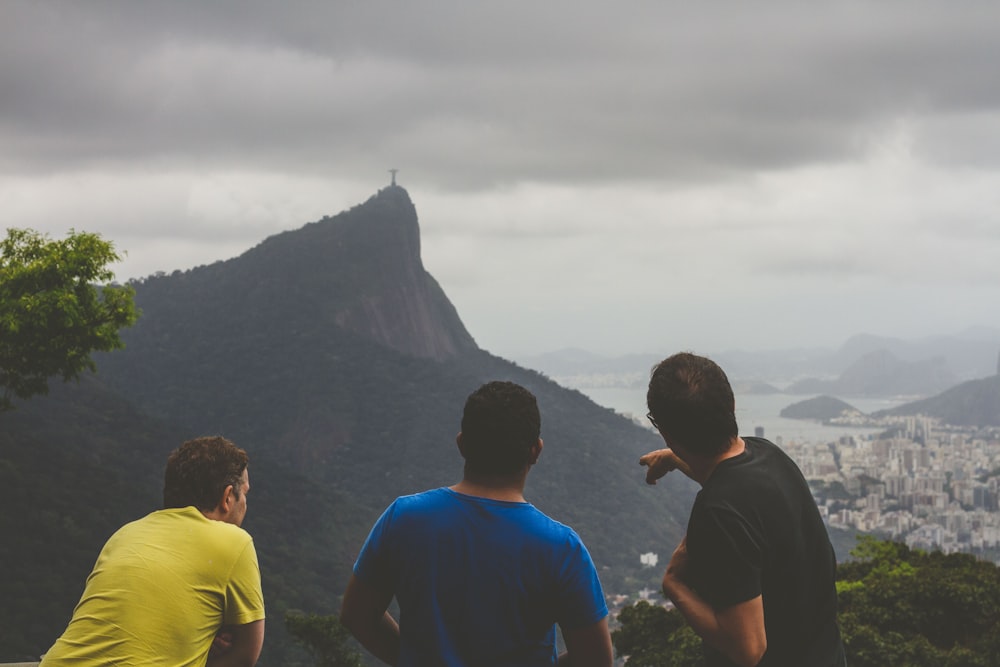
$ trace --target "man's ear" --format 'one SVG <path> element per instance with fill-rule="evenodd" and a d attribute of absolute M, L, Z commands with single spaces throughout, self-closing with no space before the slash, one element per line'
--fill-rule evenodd
<path fill-rule="evenodd" d="M 225 488 L 219 501 L 217 509 L 224 516 L 229 513 L 236 501 L 235 490 L 234 486 L 230 484 Z"/>
<path fill-rule="evenodd" d="M 539 437 L 536 444 L 532 446 L 530 454 L 529 461 L 532 465 L 536 463 L 544 446 L 543 439 Z"/>
<path fill-rule="evenodd" d="M 464 447 L 462 439 L 462 432 L 460 431 L 456 436 L 456 443 L 461 455 L 464 460 L 465 456 Z"/>

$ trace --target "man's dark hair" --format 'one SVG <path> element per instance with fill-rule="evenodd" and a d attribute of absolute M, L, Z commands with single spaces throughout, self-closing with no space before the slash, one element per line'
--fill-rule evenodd
<path fill-rule="evenodd" d="M 165 472 L 163 496 L 165 509 L 192 506 L 206 512 L 215 509 L 227 486 L 232 485 L 237 498 L 242 489 L 242 475 L 248 464 L 248 457 L 245 451 L 237 447 L 226 438 L 215 436 L 195 438 L 184 443 L 169 455 Z"/>
<path fill-rule="evenodd" d="M 529 463 L 532 448 L 538 441 L 540 434 L 540 416 L 535 395 L 519 385 L 506 381 L 494 381 L 483 385 L 469 396 L 465 405 L 461 424 L 462 444 L 467 471 L 483 475 L 509 475 L 519 472 Z"/>
<path fill-rule="evenodd" d="M 738 434 L 733 390 L 724 371 L 710 359 L 685 352 L 668 357 L 653 368 L 647 394 L 647 406 L 659 429 L 666 436 L 697 455 L 709 457 L 722 453 Z"/>

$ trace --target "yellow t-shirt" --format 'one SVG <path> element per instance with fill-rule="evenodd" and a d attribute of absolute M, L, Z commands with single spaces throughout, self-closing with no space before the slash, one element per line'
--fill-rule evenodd
<path fill-rule="evenodd" d="M 157 511 L 122 527 L 108 540 L 100 554 L 66 631 L 46 654 L 41 664 L 47 667 L 69 664 L 76 666 L 205 665 L 213 638 L 222 625 L 242 625 L 265 618 L 258 562 L 250 534 L 235 525 L 208 519 L 193 507 Z"/>

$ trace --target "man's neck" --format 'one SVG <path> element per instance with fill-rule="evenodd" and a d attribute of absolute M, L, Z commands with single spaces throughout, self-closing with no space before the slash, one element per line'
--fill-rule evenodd
<path fill-rule="evenodd" d="M 461 481 L 449 488 L 457 493 L 496 500 L 512 502 L 526 502 L 523 493 L 525 481 L 524 475 L 516 479 L 491 479 L 471 477 L 467 474 Z"/>
<path fill-rule="evenodd" d="M 720 454 L 712 460 L 711 467 L 705 479 L 707 480 L 722 461 L 741 455 L 745 451 L 746 447 L 744 440 L 738 435 L 731 443 L 729 448 L 724 452 Z"/>
<path fill-rule="evenodd" d="M 738 456 L 745 451 L 745 443 L 742 438 L 737 436 L 731 442 L 728 448 L 720 454 L 709 459 L 702 459 L 699 457 L 688 457 L 694 460 L 686 461 L 691 469 L 690 477 L 699 484 L 704 485 L 714 472 L 718 465 L 725 460 Z"/>

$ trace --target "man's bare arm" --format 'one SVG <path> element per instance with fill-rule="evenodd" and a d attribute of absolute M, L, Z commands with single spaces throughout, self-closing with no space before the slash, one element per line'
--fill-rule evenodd
<path fill-rule="evenodd" d="M 683 579 L 688 563 L 686 536 L 674 551 L 663 578 L 662 591 L 674 604 L 695 632 L 706 642 L 724 654 L 741 667 L 753 667 L 759 663 L 765 653 L 767 646 L 762 597 L 758 596 L 752 599 L 721 610 L 716 610 L 688 586 Z"/>
<path fill-rule="evenodd" d="M 762 659 L 767 647 L 762 600 L 760 596 L 719 611 L 715 610 L 680 581 L 669 584 L 664 578 L 664 590 L 695 632 L 705 641 L 742 667 L 754 667 Z"/>
<path fill-rule="evenodd" d="M 206 667 L 253 667 L 259 658 L 263 644 L 264 634 L 264 619 L 243 625 L 227 626 L 227 647 L 223 650 L 210 652 Z"/>
<path fill-rule="evenodd" d="M 674 604 L 695 632 L 706 642 L 724 654 L 741 667 L 753 667 L 759 663 L 765 653 L 767 646 L 762 597 L 758 596 L 752 599 L 721 610 L 716 610 L 688 586 L 683 580 L 683 573 L 687 566 L 686 536 L 673 554 L 662 581 L 663 592 Z"/>
<path fill-rule="evenodd" d="M 558 664 L 561 667 L 611 667 L 613 663 L 613 652 L 607 617 L 600 621 L 583 627 L 561 631 L 568 651 L 559 656 Z"/>
<path fill-rule="evenodd" d="M 380 590 L 365 583 L 352 575 L 345 592 L 340 612 L 340 621 L 367 650 L 384 662 L 390 665 L 396 665 L 399 657 L 400 641 L 398 624 L 387 611 L 393 593 Z"/>

